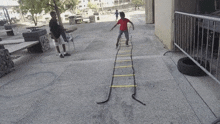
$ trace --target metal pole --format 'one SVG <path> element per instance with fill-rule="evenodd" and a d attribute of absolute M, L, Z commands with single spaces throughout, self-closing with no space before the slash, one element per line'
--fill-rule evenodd
<path fill-rule="evenodd" d="M 214 25 L 213 30 L 214 28 L 213 33 L 212 45 L 211 56 L 210 68 L 210 72 L 211 74 L 211 69 L 213 61 L 213 57 L 214 47 L 215 33 L 216 26 L 216 22 L 215 21 L 213 27 Z"/>
<path fill-rule="evenodd" d="M 196 18 L 209 20 L 212 21 L 218 21 L 219 23 L 220 19 L 220 18 L 213 17 L 200 15 L 192 14 L 181 12 L 176 11 L 175 13 L 181 14 L 187 16 L 191 16 Z"/>
<path fill-rule="evenodd" d="M 184 41 L 183 41 L 185 43 L 183 47 L 185 47 L 185 49 L 184 50 L 187 51 L 187 31 L 186 31 L 187 30 L 187 25 L 186 22 L 187 22 L 186 16 L 185 16 L 185 20 L 184 23 L 185 25 L 184 26 L 185 28 L 184 28 Z M 186 42 L 186 43 L 185 42 Z"/>
<path fill-rule="evenodd" d="M 186 44 L 186 52 L 188 52 L 189 44 L 189 40 L 188 42 L 189 36 L 188 35 L 189 31 L 188 18 L 188 16 L 184 17 L 186 18 L 186 23 L 185 21 L 186 27 L 185 26 L 186 31 L 185 29 L 186 35 L 186 42 L 185 40 Z"/>
<path fill-rule="evenodd" d="M 183 47 L 183 15 L 181 15 L 181 21 L 180 19 L 181 25 L 180 33 L 181 31 L 180 35 L 181 33 L 181 44 L 180 45 L 182 49 Z"/>
<path fill-rule="evenodd" d="M 178 38 L 177 36 L 178 46 L 180 43 L 180 16 L 181 15 L 177 14 L 178 18 L 177 21 L 178 25 L 177 23 L 178 27 L 177 30 L 178 30 L 177 34 Z M 175 45 L 174 44 L 174 46 L 175 46 Z"/>
<path fill-rule="evenodd" d="M 208 53 L 208 47 L 209 41 L 209 37 L 210 23 L 208 19 L 208 26 L 207 33 L 207 37 L 206 48 L 206 52 L 205 65 L 205 69 L 207 67 L 207 63 Z"/>
<path fill-rule="evenodd" d="M 3 7 L 4 14 L 6 18 L 9 22 L 11 25 L 11 19 L 8 13 L 8 12 L 7 8 Z"/>
<path fill-rule="evenodd" d="M 192 17 L 190 17 L 190 55 L 192 55 L 192 50 L 193 46 L 192 43 L 193 45 L 192 41 L 193 37 L 192 34 L 193 36 L 193 32 L 192 28 L 193 30 L 192 24 L 193 26 Z"/>
<path fill-rule="evenodd" d="M 202 37 L 201 50 L 200 57 L 202 57 L 203 53 L 203 43 L 204 39 L 203 41 L 204 37 L 203 39 L 204 33 L 204 20 L 203 18 L 202 27 Z M 201 65 L 202 60 L 200 63 Z"/>
<path fill-rule="evenodd" d="M 218 78 L 218 71 L 219 63 L 220 51 L 220 33 L 219 36 L 219 40 L 218 44 L 219 42 L 218 52 L 217 61 L 216 74 L 217 80 Z"/>
<path fill-rule="evenodd" d="M 200 30 L 200 23 L 198 19 L 197 18 L 198 22 L 198 31 L 197 38 L 198 36 L 197 41 L 197 58 L 196 58 L 198 61 L 199 53 L 199 42 L 200 34 L 199 36 Z"/>
<path fill-rule="evenodd" d="M 177 40 L 177 33 L 178 35 L 177 30 L 177 14 L 174 14 L 174 43 L 177 43 L 178 45 Z M 174 46 L 174 52 L 175 50 L 175 44 Z"/>
<path fill-rule="evenodd" d="M 195 56 L 195 49 L 196 35 L 196 20 L 195 22 L 196 19 L 192 17 L 193 21 L 193 28 L 194 32 L 193 37 L 194 35 L 193 46 L 193 56 Z"/>

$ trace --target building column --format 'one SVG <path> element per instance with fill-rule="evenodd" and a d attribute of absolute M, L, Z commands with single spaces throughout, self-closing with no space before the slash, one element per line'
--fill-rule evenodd
<path fill-rule="evenodd" d="M 146 22 L 147 24 L 151 24 L 154 23 L 154 0 L 145 0 L 145 10 Z"/>

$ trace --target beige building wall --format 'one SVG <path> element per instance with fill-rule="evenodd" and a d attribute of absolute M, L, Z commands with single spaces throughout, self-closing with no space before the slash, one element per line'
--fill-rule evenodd
<path fill-rule="evenodd" d="M 178 11 L 190 13 L 196 13 L 197 7 L 196 0 L 155 0 L 155 21 L 155 34 L 169 50 L 171 50 L 173 49 L 174 35 L 174 14 L 175 10 Z"/>
<path fill-rule="evenodd" d="M 148 24 L 150 24 L 154 23 L 154 0 L 145 0 L 145 11 L 146 17 L 145 15 L 146 19 L 146 23 Z"/>
<path fill-rule="evenodd" d="M 155 0 L 155 34 L 170 51 L 173 47 L 173 37 L 174 31 L 173 33 L 174 26 L 173 22 L 174 16 L 174 0 Z"/>

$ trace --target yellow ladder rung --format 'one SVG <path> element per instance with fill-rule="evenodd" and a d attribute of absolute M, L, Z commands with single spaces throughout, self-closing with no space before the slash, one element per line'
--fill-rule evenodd
<path fill-rule="evenodd" d="M 110 87 L 115 88 L 120 88 L 133 87 L 137 87 L 137 85 L 114 85 Z"/>
<path fill-rule="evenodd" d="M 121 57 L 127 56 L 131 56 L 131 54 L 126 54 L 124 55 L 117 55 Z"/>
<path fill-rule="evenodd" d="M 133 66 L 131 65 L 127 66 L 118 66 L 114 68 L 128 68 Z"/>
<path fill-rule="evenodd" d="M 133 60 L 131 60 L 116 60 L 116 62 L 129 62 Z"/>
<path fill-rule="evenodd" d="M 128 47 L 132 45 L 126 45 L 124 46 L 120 46 L 123 47 Z"/>
<path fill-rule="evenodd" d="M 131 50 L 128 50 L 124 51 L 119 51 L 119 53 L 122 53 L 131 52 Z"/>
<path fill-rule="evenodd" d="M 124 38 L 120 39 L 120 41 L 127 41 L 125 40 L 127 39 Z"/>
<path fill-rule="evenodd" d="M 129 74 L 125 75 L 113 75 L 113 77 L 124 77 L 135 76 L 135 74 Z"/>
<path fill-rule="evenodd" d="M 121 42 L 118 43 L 120 44 L 125 44 L 126 42 L 125 41 L 121 41 Z"/>

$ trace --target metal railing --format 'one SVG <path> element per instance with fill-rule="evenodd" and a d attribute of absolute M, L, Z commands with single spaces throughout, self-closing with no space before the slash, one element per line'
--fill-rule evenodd
<path fill-rule="evenodd" d="M 192 14 L 180 12 L 175 12 L 174 25 L 174 46 L 180 50 L 186 55 L 205 72 L 212 78 L 217 82 L 220 84 L 220 66 L 219 62 L 220 52 L 220 43 L 219 45 L 220 39 L 220 18 L 217 18 L 208 16 Z"/>

